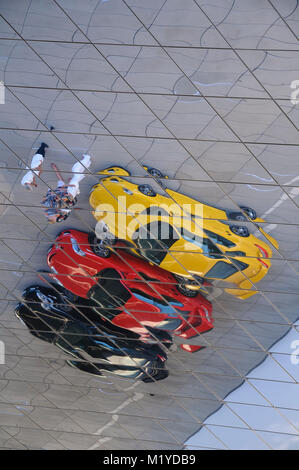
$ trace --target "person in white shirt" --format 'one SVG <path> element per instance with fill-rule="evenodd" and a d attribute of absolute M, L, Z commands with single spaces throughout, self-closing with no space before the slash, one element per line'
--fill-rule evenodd
<path fill-rule="evenodd" d="M 75 163 L 72 168 L 73 176 L 66 185 L 56 165 L 53 162 L 51 165 L 55 172 L 58 178 L 57 188 L 54 190 L 49 189 L 42 202 L 43 205 L 47 207 L 45 211 L 45 215 L 47 218 L 49 223 L 61 222 L 67 218 L 71 210 L 70 207 L 73 207 L 77 202 L 77 197 L 80 193 L 79 184 L 86 175 L 83 171 L 91 166 L 91 158 L 89 155 L 85 154 L 80 162 Z"/>
<path fill-rule="evenodd" d="M 48 144 L 42 143 L 41 144 L 35 155 L 32 158 L 30 166 L 30 171 L 27 172 L 23 177 L 21 181 L 21 184 L 27 189 L 31 191 L 33 187 L 37 187 L 36 179 L 35 178 L 36 176 L 40 176 L 42 170 L 42 166 L 45 156 L 45 149 L 48 148 Z M 29 169 L 28 166 L 27 169 Z"/>
<path fill-rule="evenodd" d="M 67 187 L 67 193 L 74 198 L 80 194 L 79 185 L 81 181 L 86 175 L 84 172 L 86 168 L 88 169 L 91 164 L 91 158 L 88 154 L 84 154 L 82 160 L 79 162 L 77 162 L 73 165 L 72 170 L 73 175 L 67 185 L 61 176 L 57 167 L 54 163 L 51 165 L 55 171 L 59 179 L 57 187 Z"/>

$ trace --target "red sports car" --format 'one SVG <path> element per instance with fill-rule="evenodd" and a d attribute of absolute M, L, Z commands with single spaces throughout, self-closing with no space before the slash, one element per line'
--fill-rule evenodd
<path fill-rule="evenodd" d="M 150 336 L 148 331 L 154 331 L 155 336 L 161 330 L 167 331 L 180 337 L 186 339 L 213 329 L 212 304 L 199 293 L 194 297 L 189 297 L 180 291 L 176 279 L 171 273 L 151 264 L 130 252 L 126 242 L 117 240 L 112 248 L 104 252 L 100 250 L 96 254 L 98 242 L 94 235 L 75 230 L 68 230 L 61 233 L 49 250 L 47 261 L 52 271 L 51 277 L 68 290 L 79 297 L 88 298 L 96 305 L 100 314 L 117 326 L 128 329 L 137 333 L 145 340 Z M 183 349 L 193 351 L 200 348 L 187 345 Z"/>

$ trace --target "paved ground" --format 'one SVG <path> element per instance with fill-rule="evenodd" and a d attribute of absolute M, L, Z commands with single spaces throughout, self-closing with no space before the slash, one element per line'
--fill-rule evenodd
<path fill-rule="evenodd" d="M 0 105 L 1 198 L 0 253 L 0 338 L 6 345 L 6 364 L 0 366 L 0 448 L 89 449 L 178 449 L 201 425 L 202 421 L 222 404 L 226 395 L 243 381 L 246 373 L 265 358 L 269 347 L 287 332 L 298 315 L 299 222 L 298 145 L 299 105 L 290 103 L 291 81 L 299 79 L 298 18 L 297 1 L 193 0 L 114 0 L 81 2 L 72 0 L 2 0 L 0 21 L 1 77 L 5 84 L 5 104 Z M 63 228 L 93 229 L 95 225 L 88 203 L 89 188 L 98 180 L 93 172 L 112 164 L 122 165 L 142 181 L 150 181 L 141 164 L 156 166 L 170 176 L 166 186 L 222 208 L 250 205 L 267 220 L 263 227 L 280 242 L 280 250 L 274 250 L 271 272 L 259 284 L 260 293 L 243 302 L 223 292 L 221 283 L 213 292 L 215 329 L 192 343 L 207 347 L 193 355 L 178 350 L 171 353 L 168 361 L 169 379 L 155 384 L 146 384 L 111 378 L 95 378 L 65 366 L 66 355 L 32 337 L 12 313 L 23 289 L 37 280 L 36 270 L 46 269 L 45 255 L 56 234 Z M 83 152 L 89 152 L 93 159 L 91 172 L 82 185 L 79 207 L 62 226 L 49 226 L 41 213 L 39 203 L 48 185 L 53 187 L 56 181 L 49 164 L 53 161 L 66 173 Z M 30 193 L 21 187 L 20 182 L 26 165 L 42 140 L 50 145 L 38 190 Z M 272 358 L 280 372 L 279 381 L 296 382 L 287 369 L 289 357 L 273 353 Z M 257 379 L 247 402 L 271 408 L 272 403 L 260 393 Z M 215 447 L 227 448 L 227 444 L 217 438 L 217 427 L 208 430 L 215 436 Z M 257 434 L 240 414 L 241 424 Z M 261 448 L 269 448 L 266 442 L 260 440 Z"/>

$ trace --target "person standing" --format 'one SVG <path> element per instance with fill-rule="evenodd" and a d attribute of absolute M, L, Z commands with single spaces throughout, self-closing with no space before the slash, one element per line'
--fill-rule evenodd
<path fill-rule="evenodd" d="M 90 167 L 91 163 L 91 158 L 89 155 L 85 154 L 80 162 L 75 163 L 72 168 L 73 177 L 66 183 L 60 173 L 56 165 L 53 162 L 51 165 L 55 172 L 58 178 L 58 182 L 55 190 L 49 189 L 41 204 L 48 208 L 44 210 L 49 223 L 61 222 L 68 217 L 72 207 L 77 203 L 77 197 L 80 193 L 79 184 L 86 175 L 84 171 Z"/>
<path fill-rule="evenodd" d="M 42 166 L 45 156 L 45 150 L 49 146 L 45 143 L 41 143 L 41 144 L 35 155 L 32 158 L 30 167 L 30 171 L 27 172 L 23 177 L 21 181 L 21 184 L 27 189 L 32 191 L 33 187 L 37 187 L 36 179 L 35 177 L 40 175 L 42 171 Z M 29 169 L 28 166 L 27 169 Z"/>

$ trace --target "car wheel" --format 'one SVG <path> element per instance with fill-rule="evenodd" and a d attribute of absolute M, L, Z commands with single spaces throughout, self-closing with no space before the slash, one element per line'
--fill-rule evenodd
<path fill-rule="evenodd" d="M 93 249 L 96 255 L 101 257 L 103 258 L 107 258 L 111 256 L 111 252 L 107 245 L 104 238 L 104 240 L 96 240 L 95 245 L 94 243 Z"/>
<path fill-rule="evenodd" d="M 179 292 L 185 296 L 190 298 L 195 297 L 198 295 L 198 291 L 190 288 L 188 287 L 187 286 L 186 282 L 183 282 L 177 285 L 177 290 L 178 288 Z M 193 281 L 195 286 L 199 287 L 197 283 L 194 281 Z M 189 284 L 193 283 L 192 282 L 191 280 Z"/>
<path fill-rule="evenodd" d="M 155 178 L 163 178 L 163 176 L 164 176 L 160 170 L 153 168 L 149 168 L 148 171 L 149 174 Z"/>
<path fill-rule="evenodd" d="M 229 226 L 231 231 L 231 232 L 239 236 L 244 237 L 248 237 L 250 234 L 248 228 L 245 226 L 231 225 Z"/>
<path fill-rule="evenodd" d="M 257 217 L 256 211 L 253 209 L 249 207 L 244 206 L 240 206 L 240 207 L 248 216 L 251 220 L 255 220 Z"/>
<path fill-rule="evenodd" d="M 90 234 L 90 243 L 91 245 L 95 245 L 99 242 L 101 241 L 105 242 L 106 246 L 107 245 L 113 246 L 116 242 L 116 238 L 115 237 L 109 229 L 109 228 L 104 222 L 99 228 L 97 223 L 95 234 Z"/>
<path fill-rule="evenodd" d="M 154 377 L 154 380 L 157 381 L 162 380 L 168 377 L 169 373 L 170 372 L 166 369 L 162 369 L 162 370 L 157 371 Z"/>
<path fill-rule="evenodd" d="M 156 195 L 156 193 L 150 185 L 147 184 L 143 184 L 138 186 L 138 190 L 143 194 L 150 197 L 155 197 Z"/>
<path fill-rule="evenodd" d="M 240 221 L 244 221 L 248 220 L 244 214 L 240 212 L 233 212 L 229 214 L 229 218 L 232 220 Z"/>
<path fill-rule="evenodd" d="M 151 362 L 150 366 L 149 366 L 145 369 L 144 376 L 142 379 L 143 382 L 148 383 L 153 382 L 167 378 L 169 374 L 168 370 L 164 368 L 164 363 L 160 360 L 155 360 Z"/>
<path fill-rule="evenodd" d="M 242 206 L 239 207 L 246 213 L 248 217 L 247 219 L 246 215 L 244 213 L 240 212 L 233 212 L 227 211 L 227 215 L 228 219 L 232 220 L 243 221 L 248 221 L 248 219 L 249 218 L 251 220 L 255 220 L 257 217 L 256 211 L 253 209 L 248 207 Z"/>

